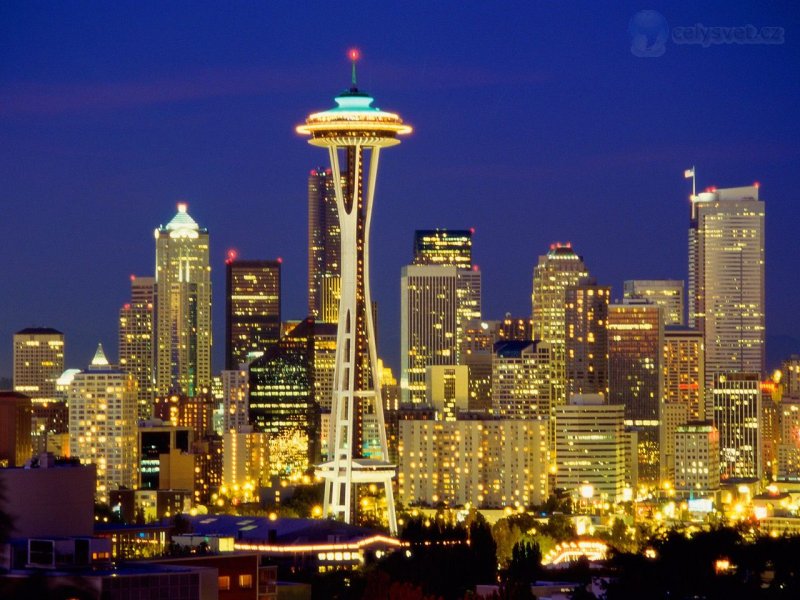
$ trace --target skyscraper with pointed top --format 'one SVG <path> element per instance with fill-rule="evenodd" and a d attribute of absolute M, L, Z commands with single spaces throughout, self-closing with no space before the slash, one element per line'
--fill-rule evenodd
<path fill-rule="evenodd" d="M 96 501 L 103 503 L 108 502 L 110 491 L 124 487 L 130 488 L 135 484 L 136 462 L 136 437 L 137 411 L 135 379 L 110 365 L 103 350 L 102 344 L 98 344 L 97 351 L 87 369 L 74 375 L 68 391 L 69 407 L 69 421 L 70 455 L 81 460 L 85 464 L 95 464 L 97 468 Z"/>
<path fill-rule="evenodd" d="M 169 223 L 155 230 L 156 252 L 156 395 L 166 395 L 173 391 L 193 397 L 211 384 L 211 290 L 208 230 L 200 227 L 188 213 L 186 203 L 179 203 L 177 213 Z"/>
<path fill-rule="evenodd" d="M 341 274 L 339 312 L 328 462 L 319 466 L 318 473 L 325 481 L 324 513 L 350 522 L 354 519 L 357 502 L 356 485 L 366 483 L 382 484 L 386 495 L 389 528 L 393 533 L 397 530 L 392 489 L 395 466 L 389 463 L 374 331 L 369 281 L 369 236 L 379 156 L 381 149 L 399 144 L 398 136 L 410 133 L 412 129 L 397 115 L 372 106 L 374 98 L 357 87 L 355 68 L 358 51 L 352 51 L 350 57 L 353 61 L 352 87 L 335 97 L 337 106 L 329 110 L 312 114 L 297 129 L 298 133 L 310 136 L 309 144 L 328 149 L 335 192 L 341 239 Z M 365 456 L 365 448 L 374 446 L 365 439 L 364 416 L 368 411 L 376 414 L 379 453 Z M 342 182 L 342 171 L 346 171 L 346 183 Z"/>

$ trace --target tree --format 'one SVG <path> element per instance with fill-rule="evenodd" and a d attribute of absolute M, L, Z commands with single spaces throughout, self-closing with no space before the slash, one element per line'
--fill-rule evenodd
<path fill-rule="evenodd" d="M 542 572 L 542 556 L 541 551 L 537 543 L 523 542 L 515 544 L 512 553 L 512 557 L 505 575 L 506 581 L 515 581 L 529 585 L 535 582 Z"/>

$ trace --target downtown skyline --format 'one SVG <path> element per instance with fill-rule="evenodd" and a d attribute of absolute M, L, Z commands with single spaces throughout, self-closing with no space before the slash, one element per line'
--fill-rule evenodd
<path fill-rule="evenodd" d="M 306 176 L 325 161 L 292 132 L 293 124 L 310 110 L 323 109 L 348 84 L 347 46 L 361 47 L 360 83 L 385 110 L 400 110 L 417 129 L 403 150 L 383 165 L 374 224 L 373 284 L 379 307 L 379 352 L 395 369 L 399 363 L 400 268 L 411 262 L 414 230 L 431 228 L 476 229 L 472 252 L 483 274 L 483 318 L 529 315 L 532 267 L 553 241 L 571 241 L 599 283 L 612 286 L 612 299 L 621 298 L 623 279 L 686 279 L 690 184 L 681 173 L 696 164 L 699 186 L 738 187 L 760 181 L 766 206 L 767 357 L 770 335 L 800 336 L 792 309 L 797 292 L 791 261 L 798 253 L 793 196 L 800 178 L 792 168 L 800 151 L 792 105 L 799 84 L 790 75 L 797 68 L 796 17 L 778 11 L 762 14 L 707 4 L 688 13 L 659 9 L 671 25 L 695 23 L 776 25 L 786 28 L 786 44 L 775 46 L 681 46 L 671 42 L 662 58 L 640 58 L 631 54 L 628 21 L 642 6 L 616 7 L 598 20 L 572 16 L 568 24 L 545 5 L 527 9 L 539 19 L 526 31 L 509 16 L 468 8 L 444 25 L 441 45 L 424 40 L 415 48 L 397 36 L 384 40 L 350 25 L 327 37 L 314 52 L 300 52 L 297 40 L 282 48 L 297 21 L 266 42 L 256 39 L 257 25 L 228 21 L 215 46 L 200 51 L 188 38 L 207 10 L 184 27 L 186 47 L 156 43 L 151 55 L 136 58 L 116 20 L 103 35 L 117 62 L 99 53 L 84 58 L 80 38 L 57 56 L 59 34 L 27 10 L 10 8 L 5 29 L 13 51 L 0 64 L 0 135 L 13 142 L 0 151 L 0 174 L 5 182 L 4 218 L 0 220 L 0 238 L 13 255 L 0 270 L 0 279 L 10 291 L 0 301 L 0 376 L 11 375 L 11 333 L 30 326 L 51 326 L 66 333 L 66 367 L 86 365 L 98 341 L 113 350 L 119 309 L 127 299 L 130 274 L 152 276 L 155 259 L 151 231 L 173 217 L 177 201 L 185 201 L 200 226 L 209 228 L 213 299 L 213 373 L 224 366 L 224 260 L 231 247 L 245 260 L 283 258 L 283 318 L 306 317 Z M 33 53 L 23 51 L 46 32 L 55 36 Z M 71 29 L 74 34 L 100 24 L 102 13 Z M 712 91 L 733 87 L 740 93 L 733 102 Z M 433 26 L 398 17 L 422 35 Z M 245 32 L 240 48 L 233 45 L 234 26 Z M 142 33 L 148 23 L 142 15 L 130 29 Z M 511 32 L 506 48 L 497 39 L 502 28 Z M 574 28 L 569 36 L 557 34 L 565 25 Z M 598 57 L 581 54 L 601 47 Z M 257 52 L 245 59 L 245 46 Z"/>

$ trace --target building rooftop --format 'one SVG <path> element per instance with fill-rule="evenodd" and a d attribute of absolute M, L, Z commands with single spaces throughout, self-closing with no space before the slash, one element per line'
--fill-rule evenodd
<path fill-rule="evenodd" d="M 520 358 L 522 352 L 531 346 L 537 347 L 539 340 L 508 340 L 506 341 L 499 341 L 494 343 L 494 351 L 500 358 Z"/>
<path fill-rule="evenodd" d="M 43 327 L 29 327 L 19 331 L 14 335 L 31 335 L 36 334 L 59 335 L 63 335 L 63 333 L 53 328 Z"/>

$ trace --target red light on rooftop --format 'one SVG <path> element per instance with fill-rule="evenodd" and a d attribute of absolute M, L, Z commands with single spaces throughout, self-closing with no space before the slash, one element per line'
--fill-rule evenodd
<path fill-rule="evenodd" d="M 568 241 L 567 243 L 566 241 L 565 247 L 567 248 L 571 248 L 572 246 L 570 241 Z"/>
<path fill-rule="evenodd" d="M 477 265 L 473 265 L 472 269 L 474 272 L 478 272 L 479 270 L 479 266 Z"/>
<path fill-rule="evenodd" d="M 755 180 L 754 184 L 753 184 L 756 189 L 760 188 L 760 182 L 756 181 Z"/>
<path fill-rule="evenodd" d="M 230 264 L 234 261 L 235 261 L 238 256 L 238 252 L 234 249 L 229 249 L 227 253 L 226 264 Z"/>
<path fill-rule="evenodd" d="M 475 229 L 476 228 L 472 227 L 469 229 L 470 233 L 470 234 L 474 234 L 475 233 Z"/>
<path fill-rule="evenodd" d="M 277 260 L 278 263 L 281 264 L 282 264 L 283 260 L 282 257 L 278 257 Z"/>
<path fill-rule="evenodd" d="M 310 175 L 313 176 L 317 175 L 317 171 L 316 169 L 312 169 L 311 171 L 310 169 Z"/>
<path fill-rule="evenodd" d="M 130 277 L 130 281 L 132 282 L 136 280 L 136 276 L 133 274 L 131 274 Z"/>
<path fill-rule="evenodd" d="M 131 306 L 129 303 L 127 303 L 122 307 L 126 310 L 130 310 Z"/>
<path fill-rule="evenodd" d="M 360 52 L 357 48 L 353 48 L 348 51 L 348 56 L 351 61 L 356 61 L 360 59 Z"/>

